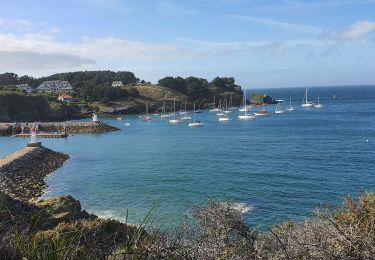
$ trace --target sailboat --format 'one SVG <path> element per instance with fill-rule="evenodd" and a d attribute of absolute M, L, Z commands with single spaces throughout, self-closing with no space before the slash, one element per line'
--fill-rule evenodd
<path fill-rule="evenodd" d="M 212 109 L 210 109 L 210 112 L 216 112 L 220 111 L 220 109 L 216 107 L 215 94 L 214 95 L 214 103 L 213 101 L 214 104 Z"/>
<path fill-rule="evenodd" d="M 183 115 L 188 114 L 186 107 L 186 101 L 185 99 L 184 106 L 184 110 L 180 111 L 180 113 L 178 114 Z"/>
<path fill-rule="evenodd" d="M 190 115 L 188 111 L 187 113 L 186 104 L 186 100 L 185 103 L 185 111 L 184 109 L 185 113 L 183 116 L 182 118 L 181 116 L 181 120 L 191 120 L 191 115 Z"/>
<path fill-rule="evenodd" d="M 281 103 L 285 101 L 283 100 L 277 100 L 276 99 L 277 103 L 274 113 L 276 114 L 280 114 L 285 113 L 285 110 L 282 108 Z"/>
<path fill-rule="evenodd" d="M 223 109 L 223 113 L 227 114 L 226 115 L 232 112 L 229 108 L 228 105 L 227 99 L 225 99 Z"/>
<path fill-rule="evenodd" d="M 195 101 L 194 104 L 194 109 L 193 118 L 193 122 L 190 122 L 188 125 L 188 127 L 192 128 L 203 127 L 204 125 L 204 123 L 199 121 L 196 121 L 195 118 Z"/>
<path fill-rule="evenodd" d="M 146 102 L 146 114 L 143 118 L 144 121 L 151 121 L 152 119 L 152 117 L 148 115 L 148 106 Z"/>
<path fill-rule="evenodd" d="M 306 88 L 304 97 L 302 101 L 302 107 L 313 107 L 313 103 L 308 101 L 308 88 Z"/>
<path fill-rule="evenodd" d="M 233 93 L 231 93 L 230 97 L 229 106 L 229 110 L 234 110 L 237 108 L 233 106 Z"/>
<path fill-rule="evenodd" d="M 218 120 L 220 122 L 227 122 L 231 120 L 227 114 L 224 115 L 219 117 Z"/>
<path fill-rule="evenodd" d="M 292 107 L 291 95 L 290 97 L 290 103 L 289 101 L 290 105 L 289 103 L 289 108 L 287 108 L 287 111 L 291 112 L 296 111 L 296 109 L 293 105 Z"/>
<path fill-rule="evenodd" d="M 252 120 L 256 118 L 253 114 L 247 114 L 248 110 L 247 111 L 246 92 L 245 90 L 244 93 L 243 101 L 244 107 L 244 115 L 239 115 L 238 118 L 240 120 Z"/>
<path fill-rule="evenodd" d="M 323 106 L 324 105 L 320 103 L 319 92 L 318 94 L 318 104 L 317 104 L 313 107 L 318 108 L 322 108 Z"/>
<path fill-rule="evenodd" d="M 238 110 L 240 112 L 246 112 L 244 111 L 248 112 L 250 109 L 250 107 L 246 105 L 246 96 L 244 93 L 244 98 L 245 98 L 242 105 Z"/>
<path fill-rule="evenodd" d="M 171 115 L 167 114 L 166 113 L 165 100 L 163 103 L 162 111 L 160 117 L 163 118 L 169 118 L 170 116 Z"/>
<path fill-rule="evenodd" d="M 177 118 L 176 119 L 175 106 L 175 99 L 174 101 L 173 112 L 173 116 L 169 121 L 170 124 L 177 124 L 182 122 L 182 120 Z"/>

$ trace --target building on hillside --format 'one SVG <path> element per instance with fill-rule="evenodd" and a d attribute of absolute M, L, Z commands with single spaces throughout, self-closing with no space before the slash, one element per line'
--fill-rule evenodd
<path fill-rule="evenodd" d="M 122 81 L 114 81 L 113 80 L 112 87 L 122 87 L 123 85 Z"/>
<path fill-rule="evenodd" d="M 37 89 L 38 92 L 50 92 L 54 93 L 59 92 L 69 92 L 73 90 L 72 86 L 71 85 L 68 81 L 64 81 L 56 80 L 54 81 L 44 81 Z"/>
<path fill-rule="evenodd" d="M 25 90 L 27 93 L 30 93 L 34 90 L 27 84 L 18 84 L 20 85 L 16 85 L 17 89 Z"/>
<path fill-rule="evenodd" d="M 68 102 L 73 102 L 74 100 L 75 99 L 71 96 L 66 94 L 61 94 L 58 96 L 58 100 L 62 102 L 66 102 L 70 103 Z"/>

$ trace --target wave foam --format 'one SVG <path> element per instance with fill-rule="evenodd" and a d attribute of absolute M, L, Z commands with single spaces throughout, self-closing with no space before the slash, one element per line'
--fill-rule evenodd
<path fill-rule="evenodd" d="M 245 214 L 252 210 L 253 208 L 253 206 L 242 202 L 234 202 L 236 203 L 231 203 L 230 207 L 235 210 L 241 213 L 241 214 Z"/>

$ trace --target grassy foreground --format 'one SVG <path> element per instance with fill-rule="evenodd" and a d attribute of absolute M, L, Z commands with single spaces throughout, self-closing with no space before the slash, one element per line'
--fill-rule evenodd
<path fill-rule="evenodd" d="M 155 227 L 148 217 L 140 226 L 127 225 L 113 220 L 103 220 L 95 217 L 75 218 L 66 213 L 72 207 L 77 207 L 75 200 L 69 196 L 60 201 L 46 201 L 35 203 L 19 201 L 5 194 L 0 194 L 0 259 L 373 259 L 375 252 L 375 193 L 362 193 L 357 200 L 347 196 L 343 205 L 331 211 L 326 209 L 316 211 L 314 216 L 301 222 L 291 221 L 276 225 L 267 232 L 261 232 L 246 224 L 238 211 L 234 210 L 230 203 L 210 202 L 205 206 L 193 207 L 193 219 L 187 220 L 181 228 L 172 232 L 165 232 Z"/>

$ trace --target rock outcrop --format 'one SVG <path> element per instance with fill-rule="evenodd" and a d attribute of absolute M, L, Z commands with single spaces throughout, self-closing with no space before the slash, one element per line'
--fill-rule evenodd
<path fill-rule="evenodd" d="M 69 157 L 68 155 L 56 152 L 44 147 L 27 147 L 0 160 L 0 179 L 1 183 L 0 190 L 5 192 L 17 198 L 27 200 L 41 195 L 46 186 L 44 179 L 47 175 L 59 168 Z"/>

